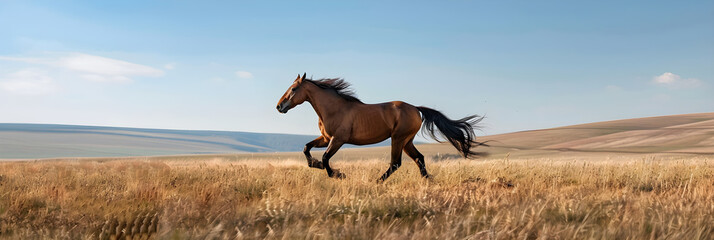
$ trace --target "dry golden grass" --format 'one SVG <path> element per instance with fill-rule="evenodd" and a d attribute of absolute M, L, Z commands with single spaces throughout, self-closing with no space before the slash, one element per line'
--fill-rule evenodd
<path fill-rule="evenodd" d="M 639 156 L 616 160 L 565 158 L 542 158 L 428 161 L 427 168 L 433 176 L 432 181 L 422 180 L 415 165 L 408 160 L 384 185 L 374 181 L 387 167 L 386 160 L 350 161 L 333 161 L 333 165 L 348 175 L 344 180 L 329 179 L 323 171 L 307 168 L 304 160 L 263 160 L 213 156 L 153 159 L 93 160 L 72 160 L 0 163 L 0 238 L 115 239 L 181 239 L 190 238 L 213 239 L 255 238 L 312 239 L 713 239 L 714 232 L 714 157 L 692 155 L 675 157 L 657 156 Z"/>

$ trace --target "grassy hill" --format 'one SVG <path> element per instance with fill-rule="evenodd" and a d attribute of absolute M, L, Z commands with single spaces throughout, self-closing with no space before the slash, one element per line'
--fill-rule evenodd
<path fill-rule="evenodd" d="M 677 153 L 706 154 L 714 154 L 714 113 L 697 113 L 695 114 L 688 114 L 641 118 L 599 122 L 546 129 L 517 132 L 483 137 L 479 140 L 489 140 L 492 148 L 481 148 L 497 156 L 505 154 L 565 154 L 579 152 L 630 154 L 673 154 Z"/>
<path fill-rule="evenodd" d="M 714 153 L 714 113 L 700 113 L 694 114 L 677 115 L 643 118 L 610 121 L 576 125 L 547 129 L 520 132 L 490 136 L 486 139 L 494 141 L 492 145 L 516 150 L 521 149 L 532 149 L 549 150 L 638 153 Z"/>
<path fill-rule="evenodd" d="M 54 158 L 65 157 L 103 157 L 136 156 L 189 154 L 290 151 L 300 151 L 305 143 L 317 136 L 302 135 L 215 131 L 172 130 L 106 127 L 63 125 L 37 124 L 16 124 L 0 123 L 0 159 Z"/>

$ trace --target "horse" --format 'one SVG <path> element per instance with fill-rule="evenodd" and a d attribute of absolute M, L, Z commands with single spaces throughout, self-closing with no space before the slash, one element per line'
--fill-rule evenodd
<path fill-rule="evenodd" d="M 300 73 L 287 90 L 280 98 L 276 108 L 281 113 L 285 114 L 291 109 L 307 101 L 311 104 L 319 119 L 318 123 L 321 136 L 306 144 L 303 151 L 310 168 L 325 169 L 329 177 L 341 179 L 345 178 L 345 174 L 338 170 L 330 167 L 329 160 L 340 148 L 344 144 L 365 145 L 378 143 L 391 137 L 391 162 L 389 168 L 376 182 L 383 182 L 395 171 L 401 166 L 402 150 L 417 164 L 422 178 L 429 178 L 425 165 L 424 156 L 418 151 L 413 142 L 415 136 L 421 128 L 430 137 L 441 142 L 437 136 L 436 129 L 455 147 L 464 158 L 483 155 L 472 150 L 475 146 L 489 146 L 484 143 L 475 141 L 474 127 L 484 118 L 477 115 L 472 115 L 456 120 L 451 120 L 439 111 L 421 106 L 417 107 L 401 101 L 396 101 L 374 104 L 366 104 L 357 98 L 351 88 L 349 83 L 340 78 L 306 79 L 306 72 L 300 77 Z M 320 148 L 327 147 L 321 161 L 312 157 L 310 150 L 314 147 Z"/>

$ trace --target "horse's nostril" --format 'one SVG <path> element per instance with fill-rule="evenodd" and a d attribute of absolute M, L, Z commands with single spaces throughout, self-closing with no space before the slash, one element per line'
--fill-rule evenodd
<path fill-rule="evenodd" d="M 280 108 L 279 104 L 276 108 L 277 109 L 279 110 Z"/>

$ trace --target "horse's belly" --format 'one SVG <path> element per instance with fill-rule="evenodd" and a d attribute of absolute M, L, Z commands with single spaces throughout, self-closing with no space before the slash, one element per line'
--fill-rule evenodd
<path fill-rule="evenodd" d="M 349 143 L 357 145 L 362 145 L 373 144 L 378 143 L 385 140 L 391 136 L 392 129 L 382 121 L 380 121 L 377 119 L 369 119 L 371 120 L 364 121 L 363 124 L 353 126 L 350 138 Z"/>
<path fill-rule="evenodd" d="M 375 144 L 383 141 L 389 138 L 390 137 L 387 133 L 386 135 L 373 136 L 360 138 L 358 137 L 354 137 L 349 140 L 348 143 L 356 145 L 364 145 Z"/>

